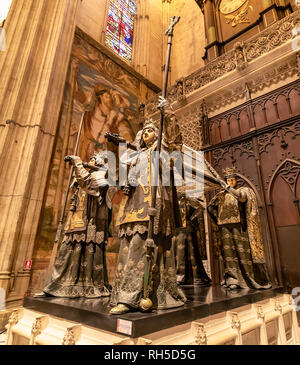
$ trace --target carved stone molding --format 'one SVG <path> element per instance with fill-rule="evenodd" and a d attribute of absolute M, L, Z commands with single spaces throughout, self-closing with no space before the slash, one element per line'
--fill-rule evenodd
<path fill-rule="evenodd" d="M 182 133 L 183 143 L 192 148 L 198 151 L 201 147 L 202 143 L 201 120 L 202 116 L 202 109 L 201 105 L 194 107 L 190 108 L 186 111 L 178 115 L 178 119 L 181 132 Z"/>
<path fill-rule="evenodd" d="M 264 320 L 265 319 L 265 315 L 263 310 L 263 306 L 261 305 L 257 305 L 257 318 L 260 319 Z"/>
<path fill-rule="evenodd" d="M 137 344 L 138 345 L 151 345 L 153 341 L 142 337 L 140 337 L 139 339 L 138 337 Z"/>
<path fill-rule="evenodd" d="M 18 310 L 14 310 L 10 316 L 8 321 L 8 325 L 11 326 L 13 326 L 17 324 L 19 320 L 19 315 Z"/>
<path fill-rule="evenodd" d="M 231 88 L 223 92 L 219 93 L 213 98 L 207 99 L 207 105 L 208 113 L 211 114 L 227 105 L 238 102 L 240 100 L 247 100 L 247 93 L 254 94 L 265 88 L 278 83 L 282 80 L 284 80 L 297 74 L 297 68 L 296 59 L 294 59 L 287 61 L 280 65 L 279 65 L 268 71 L 264 71 L 263 73 L 256 73 L 254 77 L 247 80 L 247 84 L 239 83 Z"/>
<path fill-rule="evenodd" d="M 42 322 L 41 318 L 36 318 L 33 324 L 31 331 L 32 336 L 36 337 L 37 336 L 41 333 Z"/>
<path fill-rule="evenodd" d="M 263 31 L 243 43 L 236 44 L 235 48 L 227 52 L 223 55 L 215 59 L 197 71 L 182 79 L 184 95 L 188 95 L 202 87 L 216 80 L 234 70 L 242 70 L 253 61 L 266 54 L 298 36 L 293 30 L 300 24 L 300 10 L 297 11 L 277 22 Z M 296 57 L 295 55 L 294 59 L 269 71 L 264 70 L 261 74 L 256 75 L 248 84 L 251 92 L 257 92 L 265 87 L 284 79 L 289 76 L 295 75 L 298 71 Z M 238 85 L 235 85 L 229 95 L 224 95 L 216 102 L 208 103 L 208 111 L 211 112 L 221 106 L 244 97 L 245 90 Z M 183 95 L 177 93 L 177 85 L 175 84 L 168 88 L 167 96 L 172 101 L 178 101 Z M 149 108 L 150 115 L 157 97 L 147 100 L 147 111 Z M 197 4 L 204 4 L 200 0 Z"/>
<path fill-rule="evenodd" d="M 78 340 L 80 336 L 81 330 L 81 325 L 75 325 L 71 327 L 68 327 L 66 331 L 62 341 L 62 345 L 75 345 Z"/>
<path fill-rule="evenodd" d="M 68 328 L 64 336 L 62 343 L 62 345 L 74 345 L 76 344 L 75 340 L 75 336 L 73 328 Z"/>
<path fill-rule="evenodd" d="M 231 326 L 232 328 L 238 330 L 238 332 L 241 328 L 241 324 L 238 314 L 239 313 L 233 312 L 231 314 L 230 312 L 231 318 Z"/>
<path fill-rule="evenodd" d="M 296 35 L 291 31 L 298 26 L 300 22 L 300 12 L 297 11 L 284 18 L 257 35 L 253 37 L 245 43 L 247 61 L 250 62 L 264 54 L 269 52 L 275 48 L 288 41 L 296 37 Z"/>
<path fill-rule="evenodd" d="M 245 49 L 244 44 L 243 42 L 239 42 L 235 44 L 234 48 L 235 54 L 236 66 L 238 71 L 241 71 L 245 69 L 247 65 L 247 61 Z"/>
<path fill-rule="evenodd" d="M 282 314 L 282 310 L 283 310 L 282 306 L 279 301 L 279 299 L 276 299 L 274 305 L 274 310 L 280 312 L 280 314 Z"/>
<path fill-rule="evenodd" d="M 195 344 L 198 345 L 207 345 L 207 336 L 205 328 L 205 325 L 201 323 L 197 323 L 197 326 L 195 336 Z"/>
<path fill-rule="evenodd" d="M 42 333 L 42 321 L 43 317 L 37 317 L 33 323 L 31 331 L 31 337 L 30 335 L 29 345 L 34 345 L 35 339 L 38 336 Z"/>

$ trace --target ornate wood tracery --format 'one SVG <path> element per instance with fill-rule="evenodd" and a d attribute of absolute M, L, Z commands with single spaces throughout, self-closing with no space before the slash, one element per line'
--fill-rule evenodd
<path fill-rule="evenodd" d="M 290 272 L 289 267 L 293 265 L 295 253 L 290 257 L 285 247 L 289 240 L 293 240 L 296 230 L 300 229 L 300 208 L 299 204 L 300 192 L 300 149 L 299 141 L 300 129 L 299 110 L 296 105 L 300 103 L 300 81 L 296 81 L 256 99 L 251 99 L 238 107 L 216 116 L 208 120 L 210 146 L 203 147 L 214 168 L 221 174 L 224 168 L 231 165 L 235 165 L 240 176 L 254 189 L 260 198 L 265 228 L 263 233 L 267 248 L 269 270 L 274 276 L 275 282 L 283 283 L 282 272 L 284 277 L 284 282 L 293 285 L 298 278 L 296 274 Z M 241 116 L 244 111 L 243 128 L 253 118 L 255 128 L 244 129 L 244 133 L 235 133 L 240 130 L 238 123 L 234 124 Z M 285 193 L 284 183 L 288 188 L 289 194 Z M 289 206 L 293 208 L 293 213 L 287 210 Z M 276 192 L 272 191 L 276 182 Z M 257 111 L 260 107 L 260 119 Z M 292 218 L 286 218 L 287 213 Z M 282 204 L 281 208 L 277 204 Z"/>

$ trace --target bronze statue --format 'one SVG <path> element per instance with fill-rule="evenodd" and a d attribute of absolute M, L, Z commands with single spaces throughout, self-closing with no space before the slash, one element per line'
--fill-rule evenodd
<path fill-rule="evenodd" d="M 152 165 L 148 163 L 147 181 L 143 184 L 139 167 L 142 156 L 146 156 L 147 161 L 151 161 L 151 154 L 156 149 L 158 141 L 158 130 L 151 120 L 147 120 L 143 130 L 138 134 L 139 142 L 138 152 L 135 158 L 131 161 L 128 174 L 129 186 L 126 187 L 120 207 L 117 222 L 119 227 L 120 247 L 116 273 L 111 296 L 112 314 L 119 314 L 134 310 L 146 310 L 141 303 L 144 299 L 145 267 L 147 263 L 148 242 L 148 234 L 150 215 L 154 215 L 153 236 L 154 245 L 152 253 L 148 289 L 149 299 L 155 309 L 167 309 L 182 306 L 186 301 L 184 294 L 177 285 L 174 255 L 172 248 L 172 239 L 176 227 L 182 224 L 176 220 L 180 215 L 175 186 L 162 186 L 163 175 L 173 169 L 162 160 L 163 166 L 159 168 L 159 181 L 157 198 L 155 208 L 151 208 L 151 194 L 153 194 L 153 177 L 151 173 Z M 166 107 L 166 99 L 160 98 L 160 108 L 164 110 L 165 119 L 164 132 L 162 143 L 162 149 L 168 152 L 181 148 L 182 141 L 181 136 L 174 113 Z"/>
<path fill-rule="evenodd" d="M 108 278 L 105 255 L 105 248 L 107 243 L 109 220 L 109 209 L 106 203 L 106 196 L 108 189 L 108 185 L 106 181 L 107 170 L 104 154 L 100 152 L 96 155 L 91 157 L 90 163 L 90 167 L 96 167 L 89 171 L 84 166 L 80 158 L 76 156 L 68 156 L 68 160 L 74 165 L 75 177 L 71 187 L 73 194 L 71 201 L 70 208 L 64 228 L 64 235 L 53 270 L 51 280 L 42 291 L 48 295 L 72 298 L 80 297 L 91 298 L 110 296 L 110 286 L 108 282 Z"/>
<path fill-rule="evenodd" d="M 211 281 L 206 272 L 202 261 L 206 256 L 206 244 L 204 220 L 204 208 L 200 199 L 188 197 L 183 193 L 179 193 L 179 203 L 182 220 L 182 227 L 178 229 L 178 233 L 174 239 L 174 246 L 177 276 L 177 283 L 183 285 L 189 285 L 193 284 L 198 285 L 208 285 Z"/>
<path fill-rule="evenodd" d="M 266 289 L 271 287 L 265 265 L 265 259 L 261 231 L 257 201 L 255 193 L 252 189 L 246 187 L 236 188 L 237 182 L 235 168 L 228 168 L 223 171 L 226 182 L 221 180 L 220 183 L 223 188 L 211 201 L 208 206 L 208 211 L 218 227 L 221 235 L 221 252 L 223 257 L 225 269 L 224 276 L 224 280 L 221 284 L 231 289 L 243 288 Z"/>

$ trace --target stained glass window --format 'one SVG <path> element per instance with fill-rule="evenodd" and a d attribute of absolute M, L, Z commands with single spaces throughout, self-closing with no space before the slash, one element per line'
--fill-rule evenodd
<path fill-rule="evenodd" d="M 136 14 L 137 10 L 136 5 L 136 0 L 110 0 L 107 25 L 106 32 L 106 37 L 105 41 L 106 45 L 114 50 L 118 55 L 131 63 L 132 57 L 133 31 L 134 27 L 134 18 Z"/>

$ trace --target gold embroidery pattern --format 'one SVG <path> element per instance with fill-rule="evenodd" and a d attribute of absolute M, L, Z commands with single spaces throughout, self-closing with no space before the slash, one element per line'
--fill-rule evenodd
<path fill-rule="evenodd" d="M 253 260 L 256 263 L 265 263 L 264 251 L 263 247 L 261 231 L 261 226 L 259 217 L 259 213 L 257 201 L 255 193 L 252 189 L 246 188 L 241 188 L 247 193 L 246 215 L 248 234 Z"/>
<path fill-rule="evenodd" d="M 219 225 L 236 223 L 240 223 L 240 214 L 238 200 L 230 194 L 228 193 L 220 193 L 219 198 L 218 222 Z"/>

